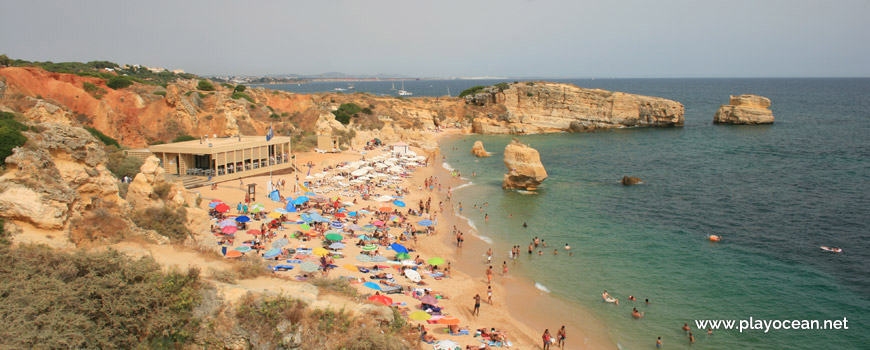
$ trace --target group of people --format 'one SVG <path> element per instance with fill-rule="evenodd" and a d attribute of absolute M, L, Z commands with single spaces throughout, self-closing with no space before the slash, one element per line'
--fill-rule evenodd
<path fill-rule="evenodd" d="M 566 337 L 566 328 L 563 324 L 558 331 L 555 337 L 550 334 L 549 329 L 545 329 L 544 333 L 542 334 L 543 348 L 545 350 L 551 349 L 551 344 L 555 344 L 557 346 L 561 349 L 564 349 Z"/>

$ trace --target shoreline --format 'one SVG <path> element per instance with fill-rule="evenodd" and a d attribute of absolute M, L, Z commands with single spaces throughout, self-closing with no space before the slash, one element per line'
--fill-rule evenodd
<path fill-rule="evenodd" d="M 425 169 L 438 178 L 438 182 L 444 187 L 442 193 L 438 193 L 439 199 L 444 201 L 444 209 L 440 217 L 445 222 L 436 228 L 437 235 L 441 236 L 437 243 L 438 252 L 448 252 L 455 260 L 454 269 L 463 273 L 474 286 L 474 290 L 485 296 L 487 283 L 484 272 L 486 268 L 484 253 L 489 247 L 493 248 L 493 270 L 497 271 L 493 279 L 493 306 L 485 304 L 481 307 L 481 314 L 492 308 L 500 308 L 506 306 L 510 320 L 504 320 L 513 325 L 534 348 L 541 348 L 540 336 L 544 329 L 549 329 L 551 334 L 555 335 L 561 325 L 566 325 L 566 349 L 613 349 L 617 347 L 604 323 L 597 316 L 577 305 L 545 292 L 535 286 L 536 282 L 524 276 L 513 275 L 511 266 L 520 263 L 518 259 L 508 262 L 509 271 L 507 279 L 501 276 L 498 260 L 509 260 L 505 254 L 510 248 L 506 246 L 502 247 L 500 242 L 488 242 L 478 231 L 469 224 L 472 220 L 457 214 L 453 209 L 454 202 L 447 202 L 446 197 L 447 185 L 456 191 L 458 187 L 466 187 L 474 184 L 470 181 L 452 177 L 448 170 L 442 166 L 443 160 L 439 159 Z M 468 237 L 469 233 L 475 239 L 465 239 L 462 249 L 456 247 L 452 229 L 454 225 Z M 451 133 L 437 137 L 439 149 L 436 155 L 440 156 L 440 147 L 444 137 L 459 134 Z M 508 302 L 512 300 L 521 300 L 524 302 Z M 534 305 L 533 309 L 527 305 Z"/>

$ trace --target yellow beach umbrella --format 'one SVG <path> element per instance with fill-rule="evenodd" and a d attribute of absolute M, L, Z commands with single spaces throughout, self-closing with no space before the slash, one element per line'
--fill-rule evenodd
<path fill-rule="evenodd" d="M 311 252 L 315 255 L 320 256 L 325 256 L 329 254 L 329 253 L 326 249 L 322 248 L 316 248 Z"/>
<path fill-rule="evenodd" d="M 282 214 L 277 212 L 272 212 L 268 214 L 269 217 L 277 219 L 278 218 L 280 218 Z"/>
<path fill-rule="evenodd" d="M 353 272 L 357 272 L 359 271 L 357 267 L 351 264 L 345 264 L 347 265 L 343 265 L 342 267 L 348 270 Z"/>

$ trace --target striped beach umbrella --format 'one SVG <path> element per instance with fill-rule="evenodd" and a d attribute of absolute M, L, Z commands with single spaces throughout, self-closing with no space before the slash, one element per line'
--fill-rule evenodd
<path fill-rule="evenodd" d="M 330 250 L 331 249 L 341 249 L 345 248 L 345 244 L 344 244 L 340 242 L 335 242 L 329 245 Z"/>
<path fill-rule="evenodd" d="M 307 261 L 300 264 L 300 269 L 301 269 L 306 272 L 312 272 L 317 271 L 320 267 L 316 264 L 312 262 Z"/>
<path fill-rule="evenodd" d="M 371 261 L 371 257 L 367 255 L 363 254 L 359 254 L 361 255 L 357 255 L 356 258 L 358 261 L 365 262 L 369 262 Z"/>
<path fill-rule="evenodd" d="M 418 222 L 418 225 L 422 226 L 427 227 L 434 225 L 434 222 L 430 220 L 423 220 Z"/>
<path fill-rule="evenodd" d="M 272 247 L 275 248 L 282 248 L 288 244 L 289 244 L 289 240 L 285 238 L 282 238 L 272 243 Z"/>
<path fill-rule="evenodd" d="M 263 257 L 267 259 L 273 258 L 281 254 L 281 250 L 276 248 L 275 248 L 267 250 L 264 254 Z"/>
<path fill-rule="evenodd" d="M 221 228 L 229 226 L 236 226 L 236 221 L 232 219 L 225 219 L 219 223 L 219 225 Z"/>
<path fill-rule="evenodd" d="M 368 232 L 372 232 L 376 230 L 377 229 L 376 226 L 372 225 L 366 225 L 362 227 L 362 230 Z"/>
<path fill-rule="evenodd" d="M 241 252 L 247 252 L 253 249 L 249 246 L 239 246 L 241 247 L 236 247 L 234 250 Z"/>
<path fill-rule="evenodd" d="M 377 245 L 372 244 L 368 244 L 362 247 L 363 252 L 364 251 L 373 251 L 378 249 Z"/>

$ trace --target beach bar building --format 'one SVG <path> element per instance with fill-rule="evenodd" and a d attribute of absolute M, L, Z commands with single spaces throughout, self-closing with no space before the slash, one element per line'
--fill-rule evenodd
<path fill-rule="evenodd" d="M 152 154 L 161 160 L 161 165 L 168 175 L 191 176 L 207 178 L 214 182 L 218 182 L 250 176 L 267 174 L 271 171 L 277 171 L 292 168 L 290 137 L 275 136 L 271 140 L 267 141 L 265 136 L 234 136 L 219 138 L 210 138 L 150 146 L 149 149 Z"/>

